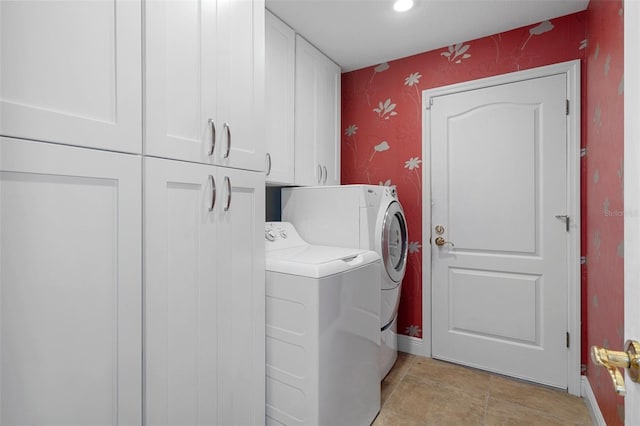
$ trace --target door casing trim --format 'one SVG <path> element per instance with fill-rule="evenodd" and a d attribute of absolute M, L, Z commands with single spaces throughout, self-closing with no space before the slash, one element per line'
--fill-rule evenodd
<path fill-rule="evenodd" d="M 567 97 L 570 107 L 570 111 L 567 117 L 567 214 L 572 218 L 571 225 L 568 252 L 568 318 L 567 329 L 571 337 L 571 344 L 567 351 L 568 381 L 568 392 L 573 395 L 580 396 L 581 390 L 581 307 L 580 292 L 581 288 L 580 240 L 581 232 L 580 199 L 580 156 L 581 126 L 580 59 L 566 62 L 430 89 L 422 91 L 422 154 L 423 164 L 427 166 L 422 168 L 422 272 L 422 327 L 423 331 L 421 355 L 428 357 L 432 355 L 431 310 L 431 279 L 432 273 L 430 240 L 431 236 L 431 176 L 430 103 L 432 98 L 445 95 L 560 74 L 565 74 L 567 79 Z"/>

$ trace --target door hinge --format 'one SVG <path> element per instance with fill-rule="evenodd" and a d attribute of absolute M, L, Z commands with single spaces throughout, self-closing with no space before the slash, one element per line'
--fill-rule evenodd
<path fill-rule="evenodd" d="M 587 263 L 587 257 L 585 256 L 581 256 L 580 259 L 580 264 L 583 265 Z"/>
<path fill-rule="evenodd" d="M 581 148 L 580 151 L 580 157 L 584 157 L 587 156 L 587 148 Z"/>
<path fill-rule="evenodd" d="M 569 99 L 566 99 L 566 115 L 568 116 L 570 112 L 570 103 Z"/>
<path fill-rule="evenodd" d="M 566 347 L 569 348 L 570 346 L 570 333 L 568 332 L 566 332 Z"/>
<path fill-rule="evenodd" d="M 426 109 L 429 110 L 430 110 L 433 105 L 433 98 L 429 98 L 428 105 L 427 103 Z"/>

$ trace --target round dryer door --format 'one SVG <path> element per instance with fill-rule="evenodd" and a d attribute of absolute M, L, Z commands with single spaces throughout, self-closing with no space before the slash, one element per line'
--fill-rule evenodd
<path fill-rule="evenodd" d="M 404 276 L 406 267 L 407 255 L 408 248 L 406 220 L 402 209 L 398 201 L 390 203 L 384 218 L 382 234 L 382 259 L 386 270 L 390 278 L 395 282 L 400 282 Z"/>

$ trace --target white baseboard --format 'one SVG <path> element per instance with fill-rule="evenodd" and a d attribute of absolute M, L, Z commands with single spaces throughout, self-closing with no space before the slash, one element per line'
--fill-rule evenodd
<path fill-rule="evenodd" d="M 398 349 L 399 351 L 419 356 L 425 356 L 424 352 L 423 343 L 422 339 L 414 337 L 403 335 L 398 334 Z"/>
<path fill-rule="evenodd" d="M 606 426 L 606 423 L 602 414 L 600 410 L 594 393 L 586 376 L 581 376 L 581 380 L 582 396 L 585 400 L 590 412 L 593 421 L 595 425 L 602 426 Z"/>

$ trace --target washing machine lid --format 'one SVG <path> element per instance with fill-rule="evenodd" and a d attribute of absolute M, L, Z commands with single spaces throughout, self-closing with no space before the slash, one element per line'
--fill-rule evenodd
<path fill-rule="evenodd" d="M 375 252 L 366 250 L 313 245 L 307 245 L 266 252 L 266 271 L 313 278 L 321 278 L 345 272 L 373 263 L 377 262 L 381 259 Z"/>

